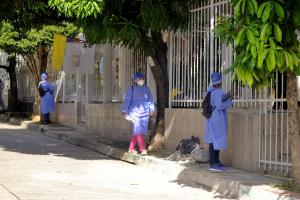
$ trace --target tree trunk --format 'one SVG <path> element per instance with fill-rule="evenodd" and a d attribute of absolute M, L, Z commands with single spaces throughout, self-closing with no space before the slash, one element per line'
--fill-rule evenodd
<path fill-rule="evenodd" d="M 35 101 L 33 105 L 33 114 L 34 116 L 38 116 L 40 113 L 40 97 L 38 91 L 38 85 L 40 81 L 40 74 L 44 72 L 46 72 L 47 66 L 48 51 L 47 50 L 44 46 L 39 46 L 36 53 L 34 54 L 25 55 L 24 58 L 26 60 L 26 64 L 32 74 L 32 76 L 35 82 Z"/>
<path fill-rule="evenodd" d="M 8 75 L 9 73 L 10 83 L 10 89 L 8 97 L 8 110 L 13 112 L 18 110 L 18 96 L 17 85 L 16 70 L 16 64 L 17 64 L 16 60 L 16 56 L 12 56 L 10 57 L 9 58 L 9 66 L 7 69 Z"/>
<path fill-rule="evenodd" d="M 46 72 L 47 66 L 47 64 L 48 52 L 44 46 L 39 46 L 38 50 L 37 51 L 37 56 L 38 70 L 39 74 L 38 74 L 39 76 L 42 72 Z"/>
<path fill-rule="evenodd" d="M 297 83 L 296 74 L 293 72 L 288 72 L 287 77 L 287 92 L 288 114 L 288 120 L 289 140 L 291 152 L 291 156 L 293 165 L 293 169 L 292 170 L 294 179 L 297 185 L 300 186 L 300 140 L 299 123 L 300 123 L 299 119 L 298 98 Z"/>
<path fill-rule="evenodd" d="M 164 118 L 165 110 L 168 106 L 168 100 L 169 84 L 168 80 L 167 59 L 167 44 L 163 40 L 162 33 L 152 33 L 152 37 L 155 44 L 156 44 L 155 48 L 148 51 L 146 51 L 146 55 L 151 57 L 153 61 L 151 68 L 156 84 L 157 90 L 157 113 L 155 122 L 154 127 L 150 134 L 150 143 L 149 150 L 158 150 L 164 148 Z"/>
<path fill-rule="evenodd" d="M 35 96 L 35 100 L 33 110 L 33 115 L 40 115 L 40 101 L 41 101 L 38 90 L 38 85 L 40 81 L 40 77 L 41 73 L 46 72 L 47 66 L 47 64 L 48 52 L 44 46 L 39 46 L 36 53 L 36 60 L 33 60 L 33 62 L 38 63 L 34 65 L 36 68 L 33 75 L 35 78 L 36 83 Z"/>

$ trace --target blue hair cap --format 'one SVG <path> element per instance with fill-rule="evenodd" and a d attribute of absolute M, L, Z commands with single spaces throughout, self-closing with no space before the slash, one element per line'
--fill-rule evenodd
<path fill-rule="evenodd" d="M 138 72 L 134 74 L 134 80 L 144 78 L 145 76 L 143 73 L 139 72 Z"/>
<path fill-rule="evenodd" d="M 221 83 L 222 81 L 222 75 L 221 74 L 217 72 L 213 72 L 211 75 L 211 77 L 212 85 L 216 85 Z"/>

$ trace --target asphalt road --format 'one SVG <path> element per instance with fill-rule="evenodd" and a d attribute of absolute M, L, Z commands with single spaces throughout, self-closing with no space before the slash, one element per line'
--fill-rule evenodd
<path fill-rule="evenodd" d="M 159 172 L 112 159 L 108 157 L 92 151 L 53 139 L 41 134 L 24 129 L 20 127 L 0 123 L 0 200 L 109 200 L 120 200 L 124 199 L 129 200 L 174 200 L 181 199 L 194 200 L 227 199 L 218 194 L 202 188 L 179 185 L 173 178 Z"/>

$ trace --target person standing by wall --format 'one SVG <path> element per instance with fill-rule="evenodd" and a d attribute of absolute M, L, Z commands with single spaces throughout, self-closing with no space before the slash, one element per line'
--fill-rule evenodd
<path fill-rule="evenodd" d="M 146 135 L 148 132 L 149 117 L 154 114 L 154 106 L 153 97 L 149 88 L 145 84 L 145 78 L 144 74 L 140 73 L 134 73 L 134 84 L 126 90 L 124 101 L 121 107 L 121 113 L 125 118 L 133 123 L 133 131 L 130 143 L 129 150 L 130 153 L 137 153 L 135 149 L 135 145 L 138 144 L 142 156 L 147 154 L 146 147 L 144 141 L 143 135 Z"/>
<path fill-rule="evenodd" d="M 224 165 L 220 162 L 219 158 L 219 154 L 220 150 L 224 150 L 227 149 L 227 131 L 228 125 L 227 112 L 227 108 L 232 105 L 232 97 L 229 92 L 226 95 L 222 89 L 222 77 L 220 73 L 215 72 L 211 74 L 211 86 L 208 87 L 207 93 L 211 91 L 211 98 L 210 102 L 212 107 L 212 113 L 211 117 L 206 119 L 205 128 L 205 143 L 209 144 L 210 166 L 209 170 L 214 171 L 224 171 L 225 169 Z"/>
<path fill-rule="evenodd" d="M 6 109 L 6 108 L 3 98 L 3 91 L 5 87 L 4 81 L 0 78 L 0 104 L 1 110 L 0 111 L 5 111 Z"/>
<path fill-rule="evenodd" d="M 38 86 L 41 98 L 40 113 L 41 111 L 41 120 L 42 124 L 46 124 L 50 123 L 50 114 L 52 111 L 53 113 L 55 109 L 54 100 L 54 95 L 55 85 L 47 81 L 47 75 L 46 73 L 42 73 L 41 76 L 41 81 Z"/>

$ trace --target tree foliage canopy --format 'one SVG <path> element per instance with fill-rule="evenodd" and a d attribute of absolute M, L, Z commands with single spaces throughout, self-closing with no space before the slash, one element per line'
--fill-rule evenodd
<path fill-rule="evenodd" d="M 192 1 L 170 0 L 147 0 L 145 1 L 135 0 L 58 0 L 49 0 L 49 4 L 54 8 L 56 8 L 67 16 L 77 18 L 78 23 L 83 27 L 86 35 L 90 42 L 121 42 L 125 45 L 131 47 L 140 47 L 145 48 L 153 44 L 150 32 L 156 32 L 161 33 L 162 31 L 173 30 L 180 28 L 184 28 L 187 24 L 189 13 L 189 6 Z"/>
<path fill-rule="evenodd" d="M 215 29 L 216 34 L 225 42 L 233 45 L 236 56 L 235 60 L 230 69 L 237 78 L 245 84 L 256 87 L 265 86 L 273 76 L 275 71 L 285 72 L 289 70 L 294 71 L 299 70 L 300 56 L 300 47 L 295 30 L 300 27 L 300 0 L 294 0 L 284 1 L 282 0 L 231 0 L 231 4 L 235 7 L 233 16 L 225 16 L 220 18 L 218 24 Z"/>
<path fill-rule="evenodd" d="M 37 28 L 27 29 L 29 30 L 20 33 L 16 27 L 14 27 L 12 23 L 8 21 L 2 21 L 0 25 L 0 49 L 2 49 L 9 54 L 18 54 L 23 55 L 30 54 L 36 52 L 38 46 L 50 47 L 52 43 L 53 39 L 53 34 L 56 33 L 73 36 L 78 33 L 77 27 L 72 24 L 68 23 L 64 23 L 59 26 L 53 25 L 44 25 Z"/>
<path fill-rule="evenodd" d="M 5 0 L 0 6 L 0 13 L 6 13 L 4 15 L 0 14 L 0 49 L 1 49 L 10 54 L 28 54 L 33 53 L 37 50 L 38 46 L 50 46 L 52 43 L 53 34 L 56 33 L 65 34 L 69 36 L 73 36 L 78 33 L 78 28 L 72 24 L 65 22 L 65 18 L 60 15 L 49 7 L 47 0 L 26 0 L 28 1 L 20 0 Z"/>

